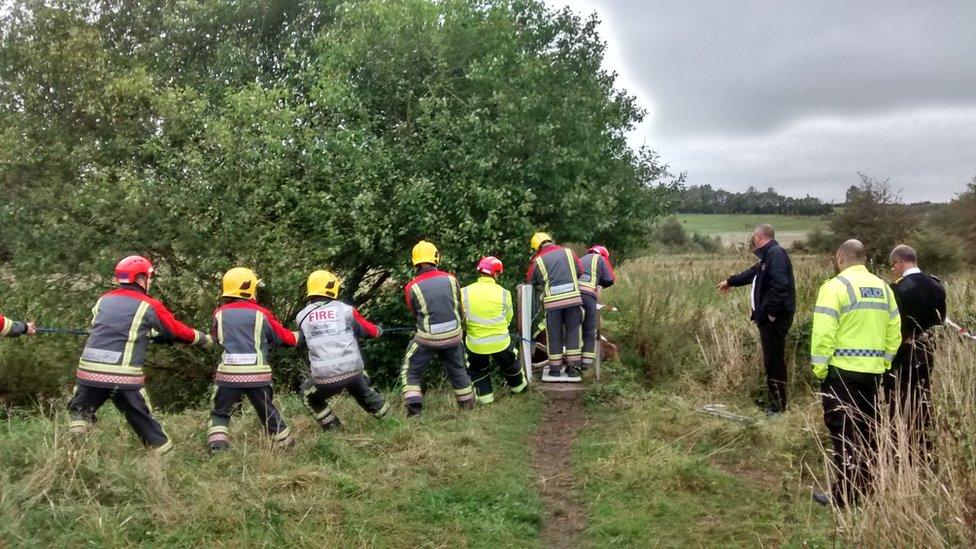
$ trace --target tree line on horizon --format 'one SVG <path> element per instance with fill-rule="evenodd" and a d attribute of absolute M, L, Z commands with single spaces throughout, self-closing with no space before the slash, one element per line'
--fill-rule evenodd
<path fill-rule="evenodd" d="M 799 198 L 782 195 L 771 187 L 763 192 L 751 186 L 745 192 L 736 192 L 713 188 L 711 185 L 691 185 L 680 190 L 678 213 L 715 214 L 793 215 L 826 215 L 834 212 L 834 205 L 809 195 Z"/>

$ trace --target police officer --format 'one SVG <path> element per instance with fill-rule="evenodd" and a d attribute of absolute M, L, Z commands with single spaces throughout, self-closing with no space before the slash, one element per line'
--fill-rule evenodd
<path fill-rule="evenodd" d="M 584 368 L 592 365 L 601 350 L 597 341 L 599 329 L 599 307 L 600 289 L 610 287 L 615 283 L 616 277 L 610 261 L 610 255 L 608 249 L 601 245 L 594 245 L 589 248 L 588 253 L 581 258 L 582 270 L 579 280 L 584 313 L 583 324 L 583 342 L 582 363 Z"/>
<path fill-rule="evenodd" d="M 11 319 L 6 318 L 0 313 L 0 337 L 6 337 L 15 338 L 24 335 L 33 335 L 36 333 L 36 329 L 33 323 L 24 323 L 15 321 Z"/>
<path fill-rule="evenodd" d="M 814 311 L 811 347 L 811 359 L 814 375 L 820 380 L 825 422 L 832 441 L 835 478 L 832 487 L 832 497 L 820 492 L 813 493 L 814 500 L 823 505 L 833 502 L 838 507 L 856 503 L 870 488 L 875 448 L 874 431 L 877 418 L 877 396 L 883 374 L 891 368 L 891 363 L 901 342 L 901 321 L 893 291 L 881 280 L 865 268 L 866 255 L 864 245 L 858 240 L 847 240 L 836 252 L 835 260 L 839 275 L 821 285 Z"/>
<path fill-rule="evenodd" d="M 491 256 L 480 259 L 477 270 L 481 275 L 476 282 L 461 289 L 465 325 L 467 354 L 469 367 L 468 372 L 473 381 L 478 403 L 489 404 L 494 401 L 491 373 L 491 362 L 495 361 L 504 376 L 511 392 L 515 394 L 523 392 L 528 387 L 523 371 L 518 363 L 516 347 L 509 333 L 509 326 L 514 315 L 512 294 L 497 283 L 497 278 L 503 271 L 503 263 L 496 258 Z"/>
<path fill-rule="evenodd" d="M 475 404 L 475 394 L 466 367 L 463 339 L 463 330 L 460 305 L 460 287 L 454 276 L 437 268 L 441 255 L 431 242 L 421 241 L 412 250 L 412 262 L 416 270 L 416 276 L 404 287 L 407 309 L 416 317 L 416 333 L 408 348 L 401 372 L 404 399 L 408 416 L 415 417 L 421 415 L 423 398 L 421 384 L 424 370 L 436 355 L 441 359 L 459 405 L 462 409 L 472 409 Z"/>
<path fill-rule="evenodd" d="M 898 245 L 890 252 L 891 268 L 897 279 L 891 286 L 902 318 L 902 343 L 894 359 L 890 373 L 885 376 L 885 386 L 896 435 L 900 432 L 894 422 L 898 420 L 905 425 L 914 457 L 919 457 L 922 450 L 930 449 L 930 440 L 927 432 L 932 423 L 930 377 L 933 364 L 935 343 L 930 333 L 931 328 L 944 324 L 946 317 L 946 291 L 939 279 L 922 272 L 918 267 L 917 251 L 906 245 Z"/>
<path fill-rule="evenodd" d="M 525 279 L 541 290 L 543 306 L 546 314 L 546 332 L 548 352 L 548 364 L 544 369 L 542 378 L 543 382 L 570 382 L 579 383 L 581 379 L 582 349 L 582 326 L 583 314 L 579 275 L 583 268 L 579 258 L 569 249 L 556 245 L 549 233 L 539 232 L 532 236 L 531 245 L 534 254 Z"/>

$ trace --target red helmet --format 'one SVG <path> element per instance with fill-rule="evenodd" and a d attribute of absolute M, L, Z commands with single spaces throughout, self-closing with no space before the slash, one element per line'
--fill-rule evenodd
<path fill-rule="evenodd" d="M 135 283 L 139 275 L 144 275 L 150 278 L 154 273 L 154 269 L 152 263 L 146 258 L 141 256 L 133 255 L 123 259 L 116 265 L 115 272 L 115 278 L 118 283 L 122 284 Z"/>
<path fill-rule="evenodd" d="M 492 256 L 487 256 L 480 260 L 477 267 L 477 271 L 486 275 L 491 276 L 503 273 L 503 263 L 498 259 Z"/>
<path fill-rule="evenodd" d="M 604 257 L 604 259 L 609 260 L 610 256 L 609 251 L 604 246 L 600 245 L 593 245 L 587 250 L 591 253 L 596 253 Z"/>

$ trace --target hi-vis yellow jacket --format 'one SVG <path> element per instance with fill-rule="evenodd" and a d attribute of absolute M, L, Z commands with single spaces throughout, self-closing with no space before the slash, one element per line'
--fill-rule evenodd
<path fill-rule="evenodd" d="M 491 354 L 505 350 L 510 346 L 509 326 L 514 315 L 511 293 L 490 277 L 482 276 L 477 281 L 461 290 L 466 332 L 465 346 L 472 352 L 478 354 Z"/>
<path fill-rule="evenodd" d="M 901 342 L 901 319 L 893 293 L 886 283 L 868 271 L 863 265 L 849 267 L 821 286 L 814 311 L 811 347 L 811 359 L 814 373 L 820 380 L 826 377 L 829 366 L 848 371 L 881 374 L 888 370 Z"/>

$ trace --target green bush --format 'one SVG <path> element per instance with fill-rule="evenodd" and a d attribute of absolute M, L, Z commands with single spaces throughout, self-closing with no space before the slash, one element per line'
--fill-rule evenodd
<path fill-rule="evenodd" d="M 668 217 L 656 226 L 651 235 L 651 242 L 649 248 L 644 250 L 645 254 L 650 252 L 681 253 L 717 253 L 721 248 L 721 239 L 717 237 L 710 237 L 697 232 L 689 234 L 679 220 L 675 217 Z"/>
<path fill-rule="evenodd" d="M 440 246 L 445 267 L 467 279 L 480 255 L 493 253 L 511 265 L 503 283 L 513 286 L 533 231 L 546 228 L 560 241 L 601 242 L 623 257 L 641 245 L 657 218 L 672 210 L 675 201 L 670 173 L 651 150 L 631 150 L 625 135 L 645 114 L 601 67 L 605 48 L 593 22 L 538 1 L 399 0 L 340 3 L 331 0 L 133 3 L 124 9 L 104 9 L 100 2 L 14 0 L 0 16 L 0 182 L 0 239 L 10 250 L 2 306 L 57 325 L 85 326 L 91 305 L 108 286 L 114 261 L 133 252 L 147 255 L 159 268 L 154 293 L 195 328 L 208 328 L 222 272 L 239 264 L 254 268 L 268 284 L 263 298 L 285 322 L 300 303 L 303 280 L 311 270 L 328 266 L 344 277 L 345 296 L 363 307 L 363 313 L 385 324 L 410 323 L 400 291 L 411 276 L 410 247 L 424 237 Z M 197 376 L 212 368 L 214 357 L 199 351 L 153 350 L 158 372 L 150 375 L 157 402 L 175 404 L 206 398 Z M 395 383 L 406 340 L 392 337 L 367 348 L 370 371 L 382 382 Z M 293 352 L 276 355 L 276 381 L 288 388 L 302 369 Z M 64 351 L 56 362 L 73 365 L 78 354 Z"/>

